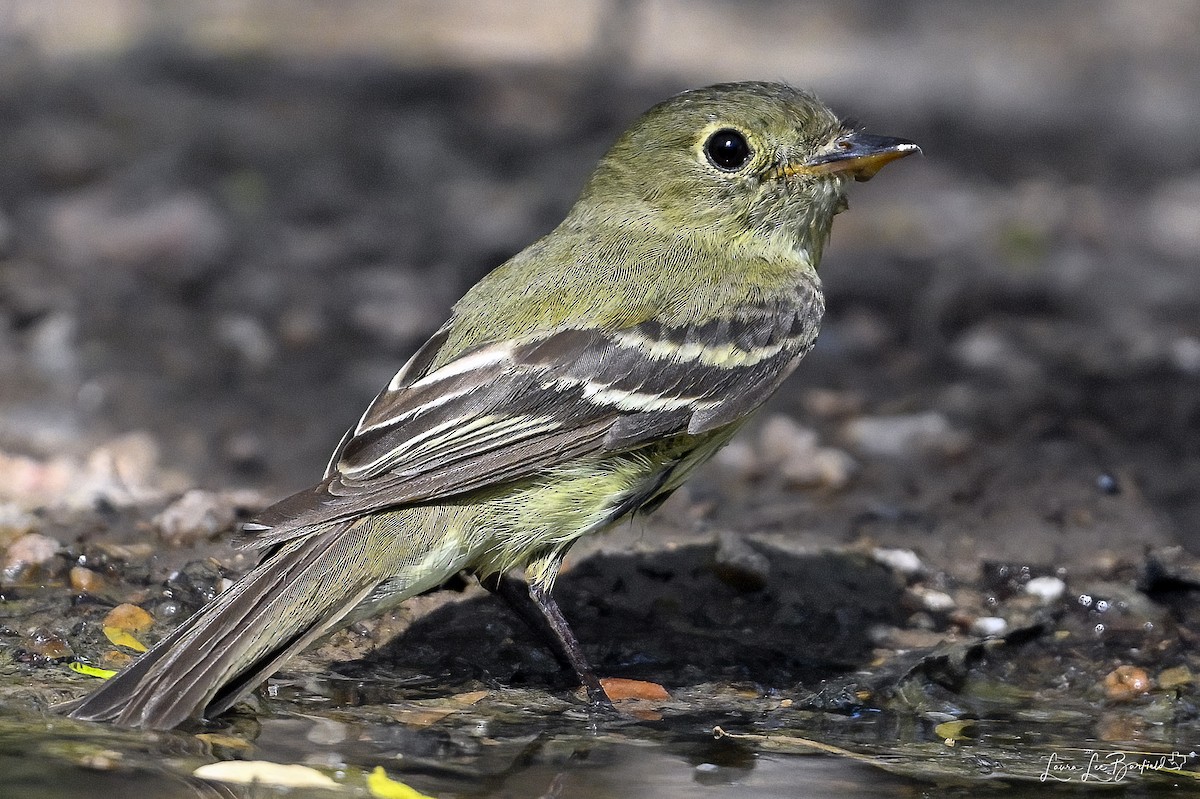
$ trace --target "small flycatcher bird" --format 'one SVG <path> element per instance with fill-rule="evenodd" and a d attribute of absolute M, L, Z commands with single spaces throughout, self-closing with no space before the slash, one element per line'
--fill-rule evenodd
<path fill-rule="evenodd" d="M 249 544 L 264 553 L 257 566 L 122 672 L 69 708 L 71 717 L 160 730 L 227 711 L 297 652 L 331 630 L 386 609 L 465 570 L 530 611 L 573 666 L 595 704 L 608 700 L 550 593 L 564 556 L 576 540 L 657 505 L 728 440 L 780 385 L 814 343 L 824 306 L 816 268 L 850 179 L 867 180 L 888 162 L 919 151 L 910 141 L 866 134 L 844 124 L 813 95 L 784 85 L 748 82 L 718 85 L 680 94 L 650 109 L 611 147 L 561 225 L 483 278 L 454 305 L 449 319 L 406 363 L 338 445 L 322 482 L 271 507 L 247 528 Z M 523 568 L 528 585 L 503 579 L 505 572 Z"/>

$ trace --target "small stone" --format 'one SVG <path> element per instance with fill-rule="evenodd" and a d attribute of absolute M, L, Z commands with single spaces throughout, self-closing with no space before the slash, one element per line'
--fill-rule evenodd
<path fill-rule="evenodd" d="M 798 424 L 791 418 L 781 414 L 774 414 L 765 421 L 759 432 L 759 444 L 764 470 L 776 470 L 788 485 L 795 487 L 839 489 L 848 483 L 857 471 L 857 464 L 848 453 L 834 448 L 821 446 L 816 432 Z"/>
<path fill-rule="evenodd" d="M 186 493 L 153 518 L 152 522 L 158 530 L 161 538 L 175 546 L 189 545 L 216 537 L 220 533 L 232 529 L 236 518 L 235 506 L 220 495 L 210 492 L 194 489 Z"/>
<path fill-rule="evenodd" d="M 766 556 L 754 548 L 739 534 L 726 531 L 718 536 L 717 548 L 713 570 L 717 577 L 723 582 L 738 590 L 745 591 L 753 591 L 760 590 L 766 586 L 770 575 L 770 561 Z"/>
<path fill-rule="evenodd" d="M 1194 683 L 1194 677 L 1187 666 L 1182 665 L 1164 669 L 1159 675 L 1156 681 L 1160 688 L 1167 689 L 1187 685 Z"/>
<path fill-rule="evenodd" d="M 32 654 L 45 661 L 58 661 L 70 659 L 75 655 L 70 645 L 63 638 L 44 629 L 38 629 L 33 631 L 24 643 L 24 648 Z"/>
<path fill-rule="evenodd" d="M 862 412 L 864 401 L 861 393 L 818 388 L 805 391 L 801 398 L 805 411 L 814 416 L 826 418 L 845 418 Z"/>
<path fill-rule="evenodd" d="M 858 464 L 849 454 L 841 450 L 829 447 L 819 447 L 807 457 L 788 459 L 781 464 L 780 472 L 785 482 L 791 487 L 823 488 L 837 490 L 847 485 L 858 471 Z"/>
<path fill-rule="evenodd" d="M 870 640 L 877 646 L 892 650 L 907 651 L 925 649 L 940 645 L 946 641 L 948 634 L 929 630 L 911 629 L 883 626 L 873 627 L 869 632 Z"/>
<path fill-rule="evenodd" d="M 57 540 L 37 533 L 31 533 L 17 538 L 6 550 L 4 562 L 3 577 L 5 581 L 15 581 L 28 575 L 39 569 L 45 570 L 50 566 L 60 550 L 60 545 Z"/>
<path fill-rule="evenodd" d="M 762 476 L 764 470 L 763 465 L 754 446 L 741 437 L 736 437 L 729 444 L 718 451 L 714 460 L 721 466 L 732 471 L 741 479 L 754 479 Z"/>
<path fill-rule="evenodd" d="M 90 569 L 80 566 L 73 566 L 69 573 L 69 579 L 72 590 L 80 593 L 93 594 L 99 593 L 106 587 L 106 581 L 102 575 Z"/>
<path fill-rule="evenodd" d="M 1148 693 L 1153 686 L 1150 676 L 1143 668 L 1131 665 L 1123 665 L 1118 667 L 1104 677 L 1103 686 L 1106 697 L 1112 701 L 1126 701 Z"/>
<path fill-rule="evenodd" d="M 910 549 L 894 548 L 880 548 L 872 550 L 872 559 L 897 573 L 907 577 L 920 573 L 924 567 L 918 555 Z"/>
<path fill-rule="evenodd" d="M 909 591 L 917 600 L 920 606 L 928 611 L 936 613 L 947 613 L 956 607 L 956 601 L 947 593 L 922 586 L 913 586 Z"/>
<path fill-rule="evenodd" d="M 976 635 L 982 637 L 997 637 L 1002 635 L 1008 630 L 1008 623 L 1004 618 L 991 616 L 980 617 L 975 619 L 971 626 L 971 632 Z"/>
<path fill-rule="evenodd" d="M 848 423 L 844 428 L 845 437 L 862 452 L 872 455 L 891 457 L 901 457 L 925 451 L 932 451 L 953 454 L 962 452 L 968 443 L 964 434 L 956 431 L 942 414 L 930 411 L 926 413 L 860 417 Z"/>
<path fill-rule="evenodd" d="M 1062 579 L 1050 576 L 1041 576 L 1029 580 L 1024 587 L 1025 592 L 1036 597 L 1044 604 L 1051 604 L 1062 598 L 1066 590 L 1066 584 Z"/>
<path fill-rule="evenodd" d="M 81 759 L 80 763 L 83 767 L 98 771 L 114 771 L 122 765 L 125 756 L 120 752 L 115 750 L 107 749 L 86 754 Z"/>

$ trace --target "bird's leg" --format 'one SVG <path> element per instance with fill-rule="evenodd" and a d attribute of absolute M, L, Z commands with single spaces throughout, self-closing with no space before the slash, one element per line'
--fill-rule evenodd
<path fill-rule="evenodd" d="M 485 587 L 503 599 L 534 632 L 545 640 L 553 651 L 572 667 L 586 691 L 590 705 L 611 710 L 612 704 L 578 642 L 545 584 L 539 581 L 528 584 L 521 580 L 503 575 L 497 575 L 494 579 L 484 582 Z"/>

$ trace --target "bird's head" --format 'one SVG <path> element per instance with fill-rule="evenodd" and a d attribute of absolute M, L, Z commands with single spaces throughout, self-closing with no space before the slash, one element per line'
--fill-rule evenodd
<path fill-rule="evenodd" d="M 866 134 L 846 124 L 811 94 L 782 84 L 748 82 L 716 85 L 679 94 L 650 109 L 625 132 L 602 161 L 585 189 L 581 205 L 594 220 L 597 215 L 725 241 L 804 251 L 815 263 L 827 238 L 833 216 L 846 207 L 845 190 L 850 179 L 867 180 L 889 162 L 920 150 L 908 140 Z"/>

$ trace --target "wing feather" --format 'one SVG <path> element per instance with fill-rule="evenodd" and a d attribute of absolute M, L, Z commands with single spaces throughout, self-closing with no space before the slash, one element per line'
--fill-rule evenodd
<path fill-rule="evenodd" d="M 561 329 L 528 338 L 476 347 L 432 369 L 449 327 L 438 332 L 379 395 L 338 447 L 323 483 L 281 501 L 247 527 L 254 546 L 271 546 L 304 534 L 321 525 L 383 509 L 455 496 L 503 485 L 580 458 L 633 449 L 666 436 L 703 433 L 736 422 L 757 407 L 790 372 L 814 340 L 823 307 L 816 287 L 782 307 L 778 303 L 748 308 L 734 318 L 674 328 L 651 322 L 617 331 Z"/>

